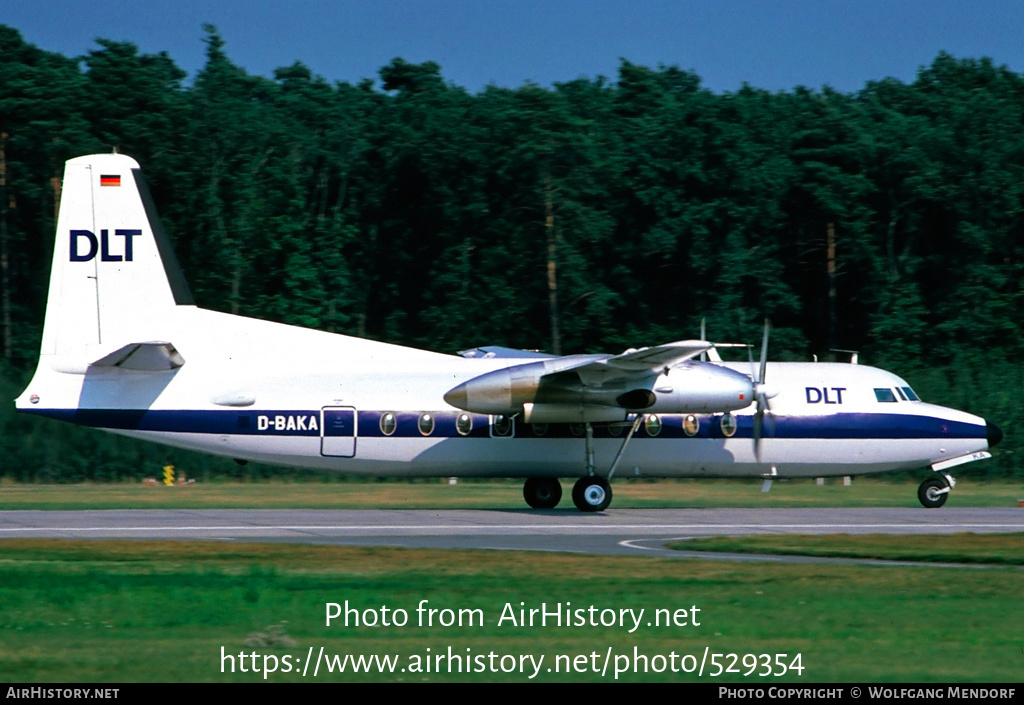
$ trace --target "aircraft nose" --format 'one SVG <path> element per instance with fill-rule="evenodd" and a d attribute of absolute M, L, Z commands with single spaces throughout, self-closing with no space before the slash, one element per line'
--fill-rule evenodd
<path fill-rule="evenodd" d="M 993 447 L 999 443 L 1000 443 L 1004 435 L 1001 429 L 995 424 L 991 422 L 986 422 L 986 437 L 989 447 Z"/>

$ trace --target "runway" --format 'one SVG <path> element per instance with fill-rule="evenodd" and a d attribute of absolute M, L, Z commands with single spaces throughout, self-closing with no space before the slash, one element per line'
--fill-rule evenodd
<path fill-rule="evenodd" d="M 624 509 L 584 515 L 574 510 L 126 510 L 65 511 L 20 510 L 0 512 L 0 540 L 18 538 L 212 540 L 224 541 L 281 542 L 420 548 L 548 551 L 604 555 L 641 555 L 691 558 L 694 554 L 663 548 L 669 540 L 699 537 L 768 534 L 928 534 L 1024 532 L 1024 508 L 944 508 L 940 510 L 889 508 L 813 508 L 805 509 Z M 700 554 L 703 558 L 722 554 Z"/>

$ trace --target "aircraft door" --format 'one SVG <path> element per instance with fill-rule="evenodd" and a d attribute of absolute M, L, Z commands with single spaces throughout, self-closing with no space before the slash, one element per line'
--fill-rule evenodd
<path fill-rule="evenodd" d="M 356 449 L 357 425 L 357 415 L 354 407 L 323 407 L 321 414 L 321 452 L 322 456 L 341 457 L 354 457 Z"/>

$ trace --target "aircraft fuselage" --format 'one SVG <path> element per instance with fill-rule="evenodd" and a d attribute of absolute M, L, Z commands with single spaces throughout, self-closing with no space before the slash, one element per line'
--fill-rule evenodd
<path fill-rule="evenodd" d="M 186 364 L 173 370 L 137 372 L 114 367 L 74 369 L 56 356 L 43 366 L 17 405 L 24 411 L 83 424 L 134 437 L 235 458 L 358 475 L 516 477 L 576 477 L 585 474 L 583 423 L 524 423 L 521 418 L 469 413 L 445 403 L 443 395 L 455 386 L 509 365 L 505 359 L 466 359 L 243 318 L 187 306 L 178 308 L 176 325 L 165 328 Z M 867 366 L 837 363 L 768 363 L 768 376 L 777 392 L 765 423 L 760 462 L 753 450 L 753 406 L 730 413 L 648 413 L 623 457 L 620 475 L 652 477 L 763 477 L 771 467 L 777 477 L 851 475 L 916 468 L 987 449 L 987 425 L 983 418 L 905 397 L 906 382 L 893 374 Z M 595 462 L 599 468 L 611 462 L 634 415 L 622 411 L 622 422 L 593 424 Z M 671 370 L 651 384 L 655 388 L 671 387 L 679 373 Z M 746 363 L 704 363 L 710 365 L 745 373 Z M 877 390 L 887 390 L 890 401 L 879 401 Z"/>

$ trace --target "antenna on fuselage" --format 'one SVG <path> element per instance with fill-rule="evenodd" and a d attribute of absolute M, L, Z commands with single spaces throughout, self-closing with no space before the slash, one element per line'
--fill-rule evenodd
<path fill-rule="evenodd" d="M 830 352 L 841 353 L 846 353 L 850 355 L 850 364 L 859 364 L 859 351 L 854 350 L 836 349 L 830 349 Z"/>

